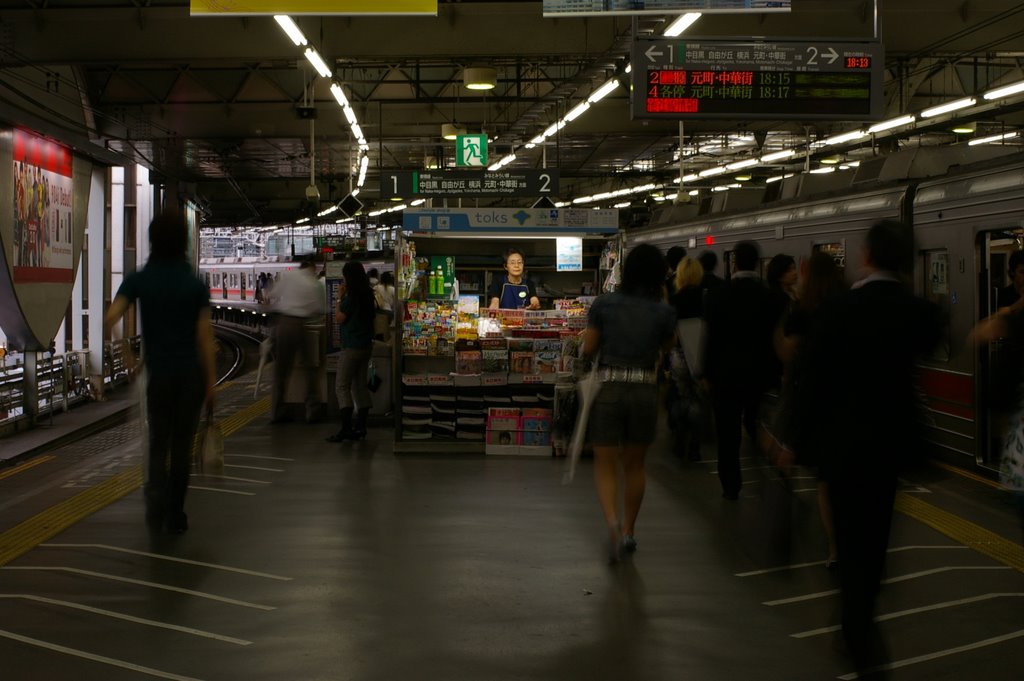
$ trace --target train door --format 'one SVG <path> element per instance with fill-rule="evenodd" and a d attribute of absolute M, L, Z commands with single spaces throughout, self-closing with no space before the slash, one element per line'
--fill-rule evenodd
<path fill-rule="evenodd" d="M 239 273 L 240 291 L 240 295 L 239 299 L 242 301 L 246 301 L 246 297 L 248 274 L 243 271 Z"/>
<path fill-rule="evenodd" d="M 1011 274 L 1008 267 L 1010 255 L 1024 246 L 1024 230 L 1015 227 L 978 233 L 976 247 L 979 266 L 977 291 L 976 322 L 995 314 L 998 308 L 1008 305 L 1014 290 Z M 1009 417 L 1009 408 L 1001 405 L 994 392 L 1001 383 L 996 374 L 1000 369 L 997 359 L 1005 347 L 1004 341 L 995 341 L 980 349 L 977 356 L 976 370 L 977 402 L 981 410 L 977 419 L 979 449 L 977 455 L 978 464 L 997 469 L 1001 456 L 1003 439 Z"/>

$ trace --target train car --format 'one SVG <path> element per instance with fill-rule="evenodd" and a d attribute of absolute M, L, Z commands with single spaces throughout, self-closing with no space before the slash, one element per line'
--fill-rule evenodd
<path fill-rule="evenodd" d="M 199 271 L 201 276 L 206 282 L 210 290 L 211 302 L 216 303 L 223 301 L 246 304 L 253 304 L 262 302 L 257 294 L 257 283 L 261 274 L 266 273 L 272 280 L 283 272 L 299 267 L 298 263 L 290 259 L 244 257 L 240 258 L 205 258 L 200 260 Z M 394 271 L 393 262 L 377 258 L 361 261 L 366 269 L 376 268 L 379 272 Z"/>
<path fill-rule="evenodd" d="M 889 161 L 890 166 L 904 166 L 904 180 L 891 170 L 877 174 L 889 180 L 867 182 L 825 195 L 779 201 L 728 214 L 700 216 L 628 233 L 628 245 L 651 243 L 664 250 L 674 245 L 706 248 L 717 253 L 730 274 L 732 247 L 741 240 L 758 242 L 765 262 L 777 253 L 787 253 L 802 261 L 816 251 L 826 251 L 845 267 L 849 282 L 859 278 L 864 236 L 872 224 L 881 219 L 897 219 L 913 226 L 916 240 L 914 291 L 942 306 L 950 319 L 942 345 L 920 365 L 920 384 L 928 403 L 928 440 L 948 459 L 965 466 L 998 467 L 1001 434 L 1007 415 L 990 407 L 996 346 L 978 352 L 966 342 L 971 328 L 997 308 L 996 291 L 1009 283 L 1007 260 L 1010 252 L 1024 247 L 1024 153 L 1007 154 L 1005 148 L 998 159 L 958 165 L 956 155 L 945 151 L 945 160 L 922 150 Z M 836 358 L 836 381 L 843 381 L 843 358 Z M 930 178 L 913 178 L 915 164 L 918 172 Z"/>

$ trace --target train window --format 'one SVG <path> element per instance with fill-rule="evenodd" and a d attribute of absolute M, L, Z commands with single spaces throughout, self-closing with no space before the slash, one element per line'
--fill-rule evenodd
<path fill-rule="evenodd" d="M 937 249 L 923 252 L 923 266 L 922 271 L 925 279 L 923 289 L 926 298 L 939 306 L 942 311 L 944 319 L 949 320 L 950 311 L 949 256 L 947 249 Z M 950 326 L 947 322 L 941 341 L 931 356 L 932 359 L 945 362 L 950 360 Z"/>
<path fill-rule="evenodd" d="M 846 253 L 845 240 L 837 242 L 823 243 L 814 244 L 812 247 L 812 253 L 822 252 L 826 253 L 832 257 L 836 264 L 840 269 L 845 271 L 846 263 Z"/>

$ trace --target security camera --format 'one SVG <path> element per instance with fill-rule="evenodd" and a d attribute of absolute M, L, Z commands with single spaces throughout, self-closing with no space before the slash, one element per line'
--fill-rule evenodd
<path fill-rule="evenodd" d="M 305 195 L 307 200 L 314 201 L 319 201 L 320 195 L 318 188 L 314 185 L 311 184 L 305 188 Z"/>

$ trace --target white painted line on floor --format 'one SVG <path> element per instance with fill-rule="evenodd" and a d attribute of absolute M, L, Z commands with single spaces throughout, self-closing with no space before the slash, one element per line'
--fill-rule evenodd
<path fill-rule="evenodd" d="M 189 477 L 198 477 L 233 481 L 267 485 L 272 484 L 270 481 L 252 479 L 237 477 L 220 475 L 202 474 L 198 474 L 192 473 Z"/>
<path fill-rule="evenodd" d="M 225 464 L 224 468 L 235 468 L 251 470 L 271 472 L 280 473 L 286 472 L 285 469 L 281 469 L 264 467 L 253 466 L 232 464 Z"/>
<path fill-rule="evenodd" d="M 794 564 L 738 573 L 733 574 L 737 577 L 747 577 L 810 567 L 819 566 L 823 566 L 824 560 Z M 900 552 L 910 550 L 920 550 L 938 549 L 953 550 L 966 549 L 970 548 L 962 545 L 932 546 L 913 545 L 892 548 L 888 549 L 888 553 Z"/>
<path fill-rule="evenodd" d="M 281 581 L 292 581 L 293 578 L 224 565 L 197 561 L 177 557 L 102 544 L 90 543 L 43 543 L 38 547 L 51 548 L 92 548 L 124 553 L 185 564 L 193 565 Z"/>
<path fill-rule="evenodd" d="M 968 550 L 969 547 L 962 545 L 908 545 L 906 546 L 894 547 L 888 549 L 888 553 L 893 553 L 911 550 Z"/>
<path fill-rule="evenodd" d="M 143 586 L 156 589 L 170 591 L 234 605 L 267 611 L 276 610 L 274 606 L 268 606 L 197 591 L 162 584 L 74 568 L 59 566 L 1 566 L 1 570 L 45 571 L 65 572 Z"/>
<path fill-rule="evenodd" d="M 296 461 L 294 458 L 280 457 L 259 455 L 243 454 L 225 454 L 225 458 L 237 457 L 279 461 L 290 462 Z"/>
<path fill-rule="evenodd" d="M 953 655 L 1009 641 L 1017 638 L 1024 637 L 1024 629 L 1012 633 L 987 639 L 973 643 L 920 656 L 897 661 L 879 667 L 880 670 L 892 670 Z M 851 681 L 859 678 L 857 672 L 836 677 L 844 681 Z"/>
<path fill-rule="evenodd" d="M 966 570 L 1011 570 L 1010 566 L 948 566 L 909 574 L 883 580 L 881 584 L 891 584 L 947 572 Z M 785 605 L 822 598 L 838 594 L 838 589 L 831 590 L 765 602 L 761 604 L 769 606 Z"/>
<path fill-rule="evenodd" d="M 763 602 L 762 605 L 773 607 L 771 606 L 785 605 L 822 598 L 839 594 L 839 589 L 832 589 L 826 591 L 803 595 L 794 597 Z"/>
<path fill-rule="evenodd" d="M 215 492 L 249 496 L 255 496 L 256 494 L 252 492 L 249 492 L 233 490 L 192 485 L 189 485 L 189 490 L 195 490 Z"/>
<path fill-rule="evenodd" d="M 200 681 L 199 679 L 179 675 L 138 665 L 124 661 L 95 654 L 19 635 L 8 631 L 0 630 L 0 637 L 4 637 L 12 640 L 57 652 L 117 667 L 173 681 Z"/>
<path fill-rule="evenodd" d="M 954 571 L 967 570 L 1011 570 L 1011 566 L 1004 566 L 947 566 L 918 572 L 882 580 L 881 584 L 889 584 L 901 582 L 941 573 Z"/>
<path fill-rule="evenodd" d="M 824 559 L 815 561 L 788 565 L 739 573 L 735 573 L 734 576 L 739 577 L 747 577 L 804 568 L 811 567 L 822 567 L 824 564 Z"/>
<path fill-rule="evenodd" d="M 0 599 L 22 599 L 79 610 L 99 615 L 136 623 L 175 631 L 243 646 L 252 645 L 251 641 L 218 634 L 202 630 L 157 621 L 93 607 L 76 603 L 27 594 L 0 594 Z"/>
<path fill-rule="evenodd" d="M 876 616 L 876 621 L 887 621 L 907 616 L 989 600 L 1000 598 L 1024 597 L 1024 593 L 991 593 L 983 595 L 943 602 L 921 607 Z M 794 638 L 805 638 L 838 631 L 842 628 L 838 625 L 790 634 Z"/>

